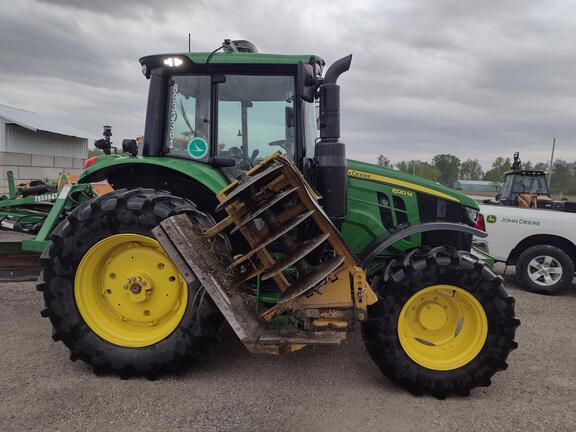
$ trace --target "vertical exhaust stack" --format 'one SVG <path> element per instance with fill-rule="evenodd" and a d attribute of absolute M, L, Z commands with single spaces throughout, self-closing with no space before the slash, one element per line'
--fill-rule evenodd
<path fill-rule="evenodd" d="M 336 83 L 340 75 L 350 69 L 352 55 L 348 55 L 332 64 L 326 74 L 320 89 L 320 139 L 315 148 L 315 156 L 317 167 L 316 186 L 322 197 L 322 207 L 334 224 L 339 227 L 344 220 L 346 216 L 347 165 L 345 145 L 339 141 L 340 135 L 340 87 Z"/>

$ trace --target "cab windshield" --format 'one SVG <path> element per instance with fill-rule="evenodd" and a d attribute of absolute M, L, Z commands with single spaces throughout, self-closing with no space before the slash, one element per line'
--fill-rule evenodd
<path fill-rule="evenodd" d="M 217 95 L 218 105 L 217 150 L 218 157 L 235 159 L 238 168 L 245 170 L 253 166 L 274 152 L 279 151 L 293 158 L 295 145 L 294 88 L 294 79 L 290 76 L 226 75 L 225 82 L 218 85 Z"/>
<path fill-rule="evenodd" d="M 171 155 L 206 162 L 210 156 L 234 160 L 236 164 L 235 169 L 247 170 L 274 152 L 279 151 L 294 159 L 296 130 L 294 76 L 271 76 L 228 74 L 216 84 L 212 85 L 212 78 L 208 75 L 196 75 L 174 76 L 169 84 L 168 111 L 166 143 L 167 150 Z M 211 119 L 212 100 L 218 105 L 214 108 L 218 119 Z M 215 120 L 216 129 L 212 124 Z"/>

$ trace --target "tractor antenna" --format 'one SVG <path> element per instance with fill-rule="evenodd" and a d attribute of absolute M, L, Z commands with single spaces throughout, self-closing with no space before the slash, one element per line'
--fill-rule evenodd
<path fill-rule="evenodd" d="M 191 33 L 188 33 L 188 52 L 191 52 Z"/>

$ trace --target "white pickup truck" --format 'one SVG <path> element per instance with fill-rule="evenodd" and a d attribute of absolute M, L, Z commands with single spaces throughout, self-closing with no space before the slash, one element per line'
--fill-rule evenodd
<path fill-rule="evenodd" d="M 523 208 L 500 205 L 480 204 L 480 211 L 483 216 L 488 237 L 483 239 L 476 239 L 475 244 L 489 253 L 497 261 L 516 266 L 516 274 L 523 288 L 529 291 L 547 294 L 555 294 L 571 286 L 574 277 L 576 258 L 576 213 L 542 209 Z"/>

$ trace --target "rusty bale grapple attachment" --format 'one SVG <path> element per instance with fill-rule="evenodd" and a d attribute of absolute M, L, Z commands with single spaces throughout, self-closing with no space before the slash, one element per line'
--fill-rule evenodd
<path fill-rule="evenodd" d="M 318 196 L 289 159 L 277 153 L 266 159 L 220 193 L 217 211 L 225 211 L 228 216 L 207 230 L 200 233 L 185 215 L 175 216 L 164 221 L 152 232 L 191 286 L 204 287 L 245 345 L 253 352 L 277 353 L 297 349 L 310 344 L 336 344 L 344 339 L 351 320 L 364 320 L 367 316 L 367 306 L 378 300 L 366 280 L 366 275 L 318 203 Z M 223 233 L 234 234 L 238 232 L 244 237 L 247 247 L 228 260 L 226 268 L 214 269 L 214 259 L 223 264 L 209 245 L 209 240 Z M 262 311 L 252 308 L 246 300 L 244 286 L 257 279 L 261 283 L 272 283 L 277 295 L 275 304 Z M 271 323 L 275 318 L 282 315 L 296 317 L 302 324 L 301 329 L 279 329 Z M 206 246 L 199 249 L 199 235 Z"/>

